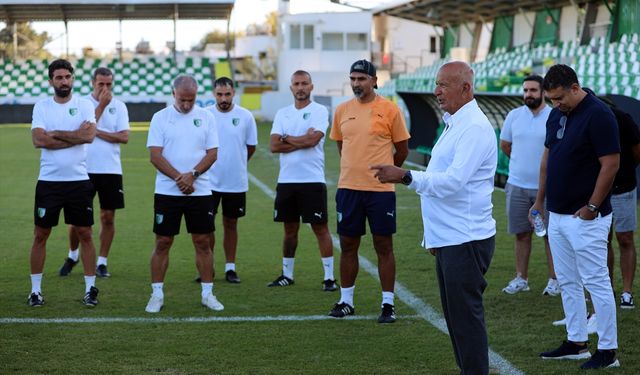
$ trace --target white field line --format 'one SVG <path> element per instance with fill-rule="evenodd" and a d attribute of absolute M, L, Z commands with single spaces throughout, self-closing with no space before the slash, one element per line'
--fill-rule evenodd
<path fill-rule="evenodd" d="M 418 315 L 442 332 L 448 335 L 448 331 L 446 323 L 443 317 L 428 304 L 424 302 L 400 283 L 396 280 L 395 285 L 395 294 L 399 299 L 418 313 Z M 489 356 L 490 366 L 498 369 L 500 374 L 524 375 L 524 373 L 517 369 L 509 362 L 493 350 L 489 349 Z M 379 281 L 377 266 L 363 256 L 359 256 L 360 267 L 377 280 Z M 275 200 L 275 192 L 250 173 L 249 174 L 249 180 L 268 196 Z M 340 245 L 338 237 L 332 233 L 332 241 L 335 248 L 340 252 Z M 424 166 L 413 163 L 408 163 L 410 166 L 424 169 Z"/>
<path fill-rule="evenodd" d="M 261 322 L 284 321 L 290 322 L 301 321 L 320 321 L 327 320 L 338 321 L 338 319 L 325 315 L 320 315 L 294 316 L 241 316 L 219 317 L 215 316 L 207 317 L 121 317 L 75 318 L 0 318 L 0 324 L 77 324 L 88 323 L 92 324 L 99 323 L 201 323 L 216 322 L 220 323 L 235 322 Z M 359 316 L 355 315 L 344 318 L 347 320 L 374 320 L 378 317 L 372 315 L 368 315 Z M 404 319 L 417 319 L 422 317 L 416 315 L 399 316 Z"/>

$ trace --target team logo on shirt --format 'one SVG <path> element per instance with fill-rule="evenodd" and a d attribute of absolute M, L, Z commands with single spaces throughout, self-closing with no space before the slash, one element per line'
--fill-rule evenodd
<path fill-rule="evenodd" d="M 200 119 L 194 119 L 193 122 L 194 126 L 199 127 L 202 125 L 202 120 Z"/>
<path fill-rule="evenodd" d="M 232 120 L 232 124 L 235 126 L 239 125 L 240 121 L 240 119 L 238 118 L 233 118 Z"/>
<path fill-rule="evenodd" d="M 303 119 L 306 120 L 310 118 L 311 114 L 312 113 L 307 113 L 309 112 L 303 114 Z"/>
<path fill-rule="evenodd" d="M 78 112 L 78 108 L 71 108 L 69 109 L 69 113 L 71 116 L 75 116 Z"/>
<path fill-rule="evenodd" d="M 45 216 L 46 212 L 46 208 L 44 208 L 38 207 L 37 212 L 37 214 L 39 218 L 43 218 Z"/>
<path fill-rule="evenodd" d="M 156 214 L 155 216 L 155 220 L 157 224 L 162 224 L 163 220 L 163 215 L 161 214 Z"/>
<path fill-rule="evenodd" d="M 116 108 L 114 107 L 110 107 L 112 108 L 108 108 L 110 109 L 108 110 L 111 115 L 112 113 L 112 115 L 116 113 Z"/>

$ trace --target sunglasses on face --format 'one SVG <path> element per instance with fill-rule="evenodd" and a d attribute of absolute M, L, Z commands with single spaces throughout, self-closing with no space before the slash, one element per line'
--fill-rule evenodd
<path fill-rule="evenodd" d="M 565 115 L 561 117 L 559 122 L 560 126 L 556 134 L 557 139 L 563 139 L 566 127 L 567 120 L 567 116 Z"/>

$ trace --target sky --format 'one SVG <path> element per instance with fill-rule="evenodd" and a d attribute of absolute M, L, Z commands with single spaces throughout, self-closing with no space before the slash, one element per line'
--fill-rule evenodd
<path fill-rule="evenodd" d="M 106 53 L 114 50 L 120 34 L 119 23 L 115 21 L 98 21 L 84 22 L 76 21 L 68 23 L 69 37 L 69 49 L 70 53 L 80 54 L 83 47 L 90 46 L 97 52 Z M 149 42 L 152 50 L 156 52 L 162 51 L 168 41 L 173 40 L 173 21 L 167 20 L 157 20 L 153 21 L 130 21 L 122 22 L 122 38 L 123 48 L 133 50 L 139 41 L 144 40 Z M 264 23 L 267 14 L 278 9 L 278 0 L 236 0 L 232 13 L 230 27 L 232 31 L 244 31 L 249 24 L 255 23 L 260 24 Z M 177 41 L 176 46 L 178 50 L 189 50 L 200 41 L 205 34 L 216 29 L 226 31 L 226 21 L 196 20 L 182 21 L 178 20 L 176 29 Z M 45 48 L 54 55 L 63 55 L 66 51 L 66 41 L 63 22 L 33 22 L 32 27 L 38 32 L 47 31 L 52 40 Z M 334 4 L 327 0 L 290 0 L 290 13 L 337 11 L 356 11 L 356 9 Z M 369 8 L 398 0 L 345 0 L 348 4 Z M 0 28 L 5 26 L 0 21 Z"/>

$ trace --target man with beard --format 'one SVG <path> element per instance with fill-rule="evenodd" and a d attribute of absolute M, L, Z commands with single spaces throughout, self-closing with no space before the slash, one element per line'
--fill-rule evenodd
<path fill-rule="evenodd" d="M 267 286 L 270 287 L 284 287 L 294 284 L 294 258 L 298 243 L 298 234 L 301 217 L 303 222 L 309 224 L 317 239 L 324 269 L 324 277 L 321 288 L 325 291 L 336 291 L 337 287 L 333 274 L 333 247 L 328 225 L 327 194 L 324 172 L 324 143 L 326 131 L 328 127 L 328 112 L 326 108 L 310 99 L 313 83 L 310 75 L 307 71 L 298 70 L 292 74 L 290 89 L 294 98 L 294 104 L 281 109 L 277 112 L 271 129 L 270 142 L 271 152 L 280 154 L 280 167 L 274 207 L 274 221 L 284 223 L 282 274 Z"/>
<path fill-rule="evenodd" d="M 35 223 L 34 238 L 30 258 L 32 290 L 28 298 L 28 305 L 35 307 L 44 305 L 44 299 L 41 292 L 41 284 L 46 252 L 46 243 L 53 227 L 58 224 L 60 211 L 64 209 L 65 224 L 73 225 L 80 244 L 80 257 L 84 266 L 85 292 L 83 303 L 90 308 L 97 305 L 98 290 L 95 286 L 95 275 L 96 253 L 92 239 L 93 209 L 92 185 L 87 172 L 87 154 L 85 144 L 91 143 L 96 135 L 95 115 L 93 105 L 88 100 L 72 95 L 73 79 L 73 67 L 68 61 L 60 59 L 52 62 L 48 68 L 49 84 L 54 88 L 54 96 L 37 102 L 33 108 L 32 131 L 32 140 L 35 147 L 41 149 L 40 171 L 36 187 L 34 217 Z"/>
<path fill-rule="evenodd" d="M 342 318 L 355 313 L 354 296 L 355 282 L 359 267 L 358 254 L 361 238 L 366 232 L 365 222 L 368 221 L 378 261 L 378 270 L 382 292 L 381 314 L 378 318 L 378 323 L 393 323 L 396 319 L 394 304 L 395 262 L 393 251 L 392 235 L 396 232 L 396 203 L 395 188 L 393 184 L 384 184 L 377 180 L 369 166 L 376 164 L 391 164 L 400 167 L 408 155 L 408 140 L 410 136 L 400 109 L 392 102 L 376 94 L 377 83 L 376 70 L 373 64 L 366 60 L 357 60 L 350 68 L 350 84 L 355 97 L 336 108 L 330 137 L 335 140 L 340 154 L 340 174 L 336 196 L 337 220 L 337 229 L 340 236 L 341 256 L 340 264 L 341 284 L 341 297 L 328 314 L 333 317 Z"/>
<path fill-rule="evenodd" d="M 208 174 L 210 179 L 216 215 L 218 204 L 222 204 L 222 219 L 224 231 L 223 245 L 226 259 L 225 270 L 225 280 L 230 283 L 240 283 L 235 264 L 238 239 L 237 226 L 237 219 L 246 215 L 246 193 L 248 189 L 248 181 L 247 164 L 256 149 L 257 141 L 257 127 L 254 117 L 248 110 L 233 103 L 235 93 L 233 81 L 226 77 L 222 77 L 213 82 L 216 105 L 208 108 L 213 114 L 216 119 L 219 141 L 218 157 Z M 213 252 L 215 240 L 214 232 L 212 232 L 210 246 Z"/>
<path fill-rule="evenodd" d="M 97 193 L 99 197 L 100 207 L 100 222 L 101 222 L 99 255 L 96 267 L 96 273 L 98 277 L 110 277 L 107 267 L 107 259 L 115 233 L 115 210 L 124 208 L 124 195 L 120 154 L 120 144 L 127 144 L 129 135 L 129 119 L 126 105 L 121 101 L 112 97 L 113 72 L 105 67 L 99 67 L 94 71 L 91 81 L 93 88 L 93 92 L 85 97 L 94 105 L 97 124 L 97 131 L 95 141 L 88 146 L 87 169 L 94 189 L 93 196 Z M 78 248 L 79 240 L 75 230 L 72 225 L 69 229 L 69 241 L 70 245 L 68 256 L 59 271 L 60 276 L 67 276 L 78 261 Z"/>
<path fill-rule="evenodd" d="M 539 162 L 543 153 L 546 130 L 546 121 L 552 109 L 544 102 L 542 87 L 543 77 L 536 75 L 530 75 L 523 80 L 524 105 L 511 111 L 507 116 L 500 134 L 500 146 L 503 152 L 510 158 L 509 169 L 509 175 L 505 186 L 506 198 L 506 210 L 508 222 L 508 232 L 515 235 L 515 254 L 516 276 L 502 291 L 508 294 L 513 294 L 529 291 L 528 278 L 528 270 L 529 260 L 532 248 L 532 227 L 529 221 L 529 210 L 536 198 L 539 176 Z M 560 292 L 553 267 L 553 263 L 548 242 L 548 236 L 543 236 L 548 266 L 548 283 L 542 293 L 544 295 L 557 296 Z"/>

